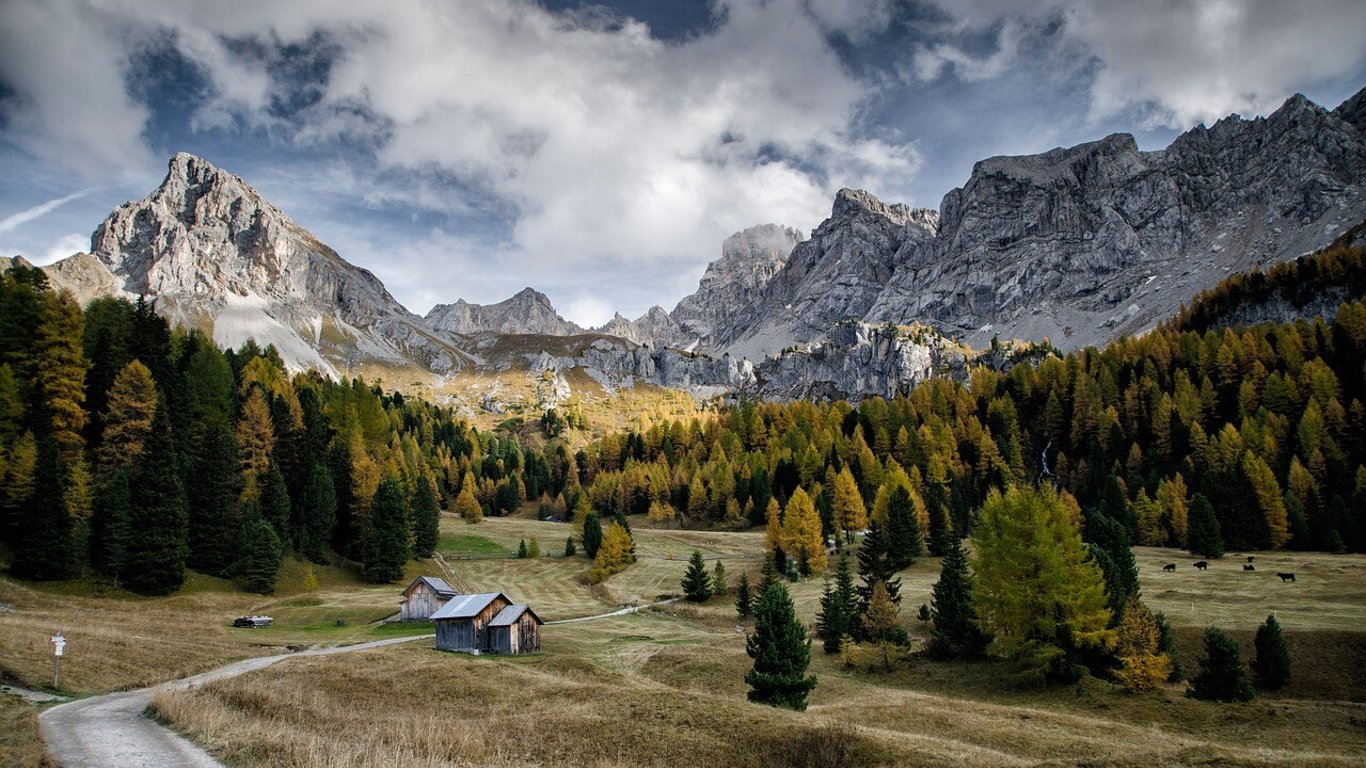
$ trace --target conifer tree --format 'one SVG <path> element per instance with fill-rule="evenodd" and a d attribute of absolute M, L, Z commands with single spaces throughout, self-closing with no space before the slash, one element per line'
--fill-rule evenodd
<path fill-rule="evenodd" d="M 26 516 L 29 500 L 34 491 L 38 451 L 37 444 L 33 432 L 25 431 L 11 447 L 5 461 L 3 487 L 0 487 L 0 510 L 3 514 L 3 538 L 7 541 L 13 541 L 17 539 Z"/>
<path fill-rule="evenodd" d="M 1071 681 L 1083 674 L 1081 650 L 1110 647 L 1115 635 L 1107 626 L 1111 615 L 1105 604 L 1105 582 L 1098 566 L 1087 558 L 1077 530 L 1051 486 L 1037 490 L 1017 486 L 1001 494 L 993 491 L 984 505 L 974 535 L 973 596 L 984 630 L 992 634 L 991 654 L 1013 662 L 1016 678 L 1022 682 Z"/>
<path fill-rule="evenodd" d="M 716 596 L 726 596 L 729 592 L 726 570 L 720 559 L 718 559 L 715 564 L 711 577 L 711 582 L 712 594 Z"/>
<path fill-rule="evenodd" d="M 42 398 L 42 409 L 46 416 L 51 436 L 57 443 L 60 458 L 67 463 L 80 458 L 85 442 L 82 433 L 87 421 L 84 381 L 88 364 L 84 355 L 82 343 L 84 318 L 79 305 L 69 291 L 64 290 L 57 294 L 48 296 L 43 306 L 41 321 L 35 331 L 25 329 L 25 334 L 36 333 L 34 355 L 36 382 Z"/>
<path fill-rule="evenodd" d="M 1138 596 L 1140 591 L 1137 566 L 1131 550 L 1129 535 L 1123 525 L 1098 510 L 1092 510 L 1087 519 L 1087 534 L 1090 552 L 1103 574 L 1106 582 L 1107 603 L 1111 611 L 1112 623 L 1118 623 L 1122 611 L 1129 598 Z"/>
<path fill-rule="evenodd" d="M 72 521 L 64 503 L 58 445 L 53 438 L 45 437 L 37 441 L 37 456 L 33 479 L 33 489 L 21 507 L 23 523 L 18 528 L 10 569 L 13 574 L 21 578 L 40 580 L 64 579 L 73 575 L 75 558 L 72 536 Z"/>
<path fill-rule="evenodd" d="M 1266 622 L 1258 628 L 1254 643 L 1256 654 L 1251 665 L 1259 687 L 1265 690 L 1274 690 L 1284 687 L 1291 679 L 1291 660 L 1281 627 L 1274 614 L 1268 616 Z"/>
<path fill-rule="evenodd" d="M 188 546 L 188 518 L 184 492 L 176 467 L 175 447 L 168 410 L 164 402 L 159 402 L 140 458 L 130 478 L 131 514 L 129 519 L 130 537 L 126 553 L 126 583 L 131 590 L 146 594 L 167 594 L 178 589 L 183 582 Z"/>
<path fill-rule="evenodd" d="M 454 511 L 469 524 L 475 524 L 481 522 L 483 518 L 482 508 L 474 495 L 472 482 L 466 482 L 457 497 Z"/>
<path fill-rule="evenodd" d="M 336 514 L 336 501 L 333 480 L 326 464 L 315 462 L 310 469 L 308 481 L 301 496 L 297 516 L 298 539 L 296 545 L 300 553 L 314 563 L 326 562 L 326 551 L 330 542 Z"/>
<path fill-rule="evenodd" d="M 582 541 L 586 555 L 591 559 L 595 559 L 603 540 L 603 530 L 599 516 L 595 512 L 589 512 L 585 519 L 583 527 Z"/>
<path fill-rule="evenodd" d="M 241 494 L 242 479 L 234 435 L 228 423 L 213 417 L 193 426 L 194 438 L 190 441 L 185 490 L 188 521 L 188 564 L 197 570 L 222 576 L 239 557 L 241 532 L 243 524 L 238 501 Z"/>
<path fill-rule="evenodd" d="M 747 654 L 754 659 L 754 665 L 744 678 L 751 689 L 747 695 L 749 701 L 804 711 L 809 693 L 817 684 L 816 676 L 807 674 L 810 654 L 810 644 L 801 625 L 797 620 L 792 602 L 786 589 L 780 584 L 773 584 L 762 594 L 755 609 L 755 631 L 749 635 L 746 646 Z"/>
<path fill-rule="evenodd" d="M 1183 666 L 1176 648 L 1174 633 L 1163 612 L 1157 612 L 1154 616 L 1154 620 L 1159 630 L 1159 651 L 1167 656 L 1171 661 L 1171 670 L 1167 678 L 1167 682 L 1176 682 L 1185 679 Z"/>
<path fill-rule="evenodd" d="M 860 615 L 865 611 L 871 598 L 873 585 L 878 582 L 882 582 L 892 602 L 900 605 L 900 579 L 895 577 L 896 568 L 890 557 L 885 529 L 874 522 L 870 527 L 869 532 L 863 539 L 858 552 L 858 571 L 863 583 L 857 588 Z"/>
<path fill-rule="evenodd" d="M 1195 698 L 1220 701 L 1249 701 L 1255 696 L 1252 685 L 1246 678 L 1238 645 L 1230 638 L 1217 628 L 1207 628 L 1204 638 L 1205 656 L 1199 660 L 1201 672 L 1191 680 L 1191 687 L 1187 694 Z"/>
<path fill-rule="evenodd" d="M 824 571 L 828 559 L 822 534 L 819 516 L 809 495 L 799 487 L 793 492 L 784 511 L 782 525 L 782 550 L 791 558 L 795 558 L 802 575 L 818 574 Z"/>
<path fill-rule="evenodd" d="M 416 480 L 416 486 L 412 502 L 412 513 L 414 537 L 414 553 L 416 557 L 427 558 L 433 556 L 439 541 L 439 525 L 440 511 L 430 479 L 420 474 Z"/>
<path fill-rule="evenodd" d="M 755 593 L 756 597 L 763 594 L 770 586 L 779 582 L 779 575 L 773 555 L 770 551 L 765 556 L 761 569 L 761 578 Z"/>
<path fill-rule="evenodd" d="M 332 541 L 333 548 L 339 553 L 349 556 L 353 555 L 353 548 L 359 538 L 358 521 L 355 514 L 356 500 L 354 491 L 353 460 L 350 448 L 345 440 L 336 440 L 330 448 L 328 456 L 328 467 L 334 483 L 334 497 L 336 501 L 335 524 L 333 528 Z"/>
<path fill-rule="evenodd" d="M 706 570 L 703 557 L 700 551 L 695 549 L 692 554 L 681 585 L 685 595 L 690 602 L 704 602 L 710 598 L 712 594 L 710 577 Z"/>
<path fill-rule="evenodd" d="M 1215 559 L 1222 557 L 1224 553 L 1224 546 L 1219 524 L 1212 506 L 1203 494 L 1197 494 L 1192 498 L 1190 509 L 1188 542 L 1189 550 L 1194 554 L 1204 558 Z"/>
<path fill-rule="evenodd" d="M 92 564 L 113 578 L 116 586 L 122 577 L 125 569 L 127 547 L 131 533 L 129 526 L 131 514 L 131 505 L 128 470 L 119 468 L 97 491 L 90 543 Z"/>
<path fill-rule="evenodd" d="M 753 607 L 751 590 L 748 573 L 742 571 L 741 575 L 736 588 L 736 599 L 735 604 L 738 617 L 742 620 L 746 619 L 751 615 Z"/>
<path fill-rule="evenodd" d="M 261 483 L 259 502 L 259 508 L 262 515 L 275 531 L 278 540 L 287 550 L 290 546 L 291 503 L 285 479 L 280 467 L 273 459 L 269 464 L 266 474 L 257 481 Z"/>
<path fill-rule="evenodd" d="M 1130 597 L 1124 606 L 1118 628 L 1115 654 L 1122 666 L 1114 675 L 1131 691 L 1144 691 L 1156 688 L 1166 681 L 1172 669 L 1171 659 L 1161 650 L 1161 631 L 1151 611 L 1136 597 Z"/>
<path fill-rule="evenodd" d="M 102 482 L 116 470 L 128 467 L 141 455 L 146 437 L 150 430 L 157 403 L 157 391 L 150 372 L 139 360 L 134 360 L 119 371 L 107 396 L 107 410 L 103 419 L 104 428 L 96 456 L 96 476 Z"/>
<path fill-rule="evenodd" d="M 861 629 L 864 637 L 880 648 L 884 669 L 891 670 L 890 647 L 901 637 L 905 637 L 904 628 L 900 626 L 899 608 L 890 600 L 885 584 L 877 581 L 873 586 L 869 604 L 861 619 Z"/>
<path fill-rule="evenodd" d="M 565 543 L 564 554 L 565 557 L 576 557 L 577 551 L 574 540 L 572 536 L 568 536 Z"/>
<path fill-rule="evenodd" d="M 403 578 L 404 566 L 411 556 L 409 523 L 407 513 L 407 505 L 400 482 L 395 477 L 386 477 L 378 486 L 371 504 L 370 514 L 363 531 L 361 544 L 362 564 L 361 575 L 368 581 L 379 583 L 389 583 Z"/>
<path fill-rule="evenodd" d="M 834 483 L 833 510 L 836 527 L 844 533 L 846 543 L 852 543 L 854 531 L 861 530 L 868 524 L 866 508 L 857 484 L 847 465 L 836 475 Z"/>
<path fill-rule="evenodd" d="M 972 580 L 968 568 L 968 560 L 961 541 L 953 538 L 943 559 L 939 578 L 932 589 L 930 616 L 933 622 L 931 650 L 944 657 L 974 657 L 983 651 L 989 638 L 984 637 L 979 625 L 972 593 Z"/>
<path fill-rule="evenodd" d="M 820 609 L 817 615 L 817 634 L 822 640 L 824 651 L 828 654 L 838 652 L 843 636 L 858 634 L 859 605 L 852 569 L 848 555 L 843 553 L 839 559 L 833 579 L 827 579 L 820 603 Z"/>
<path fill-rule="evenodd" d="M 910 567 L 919 555 L 922 543 L 922 536 L 910 494 L 906 489 L 898 486 L 892 489 L 888 502 L 888 520 L 887 525 L 888 553 L 894 567 L 898 570 Z"/>
<path fill-rule="evenodd" d="M 237 442 L 240 450 L 241 466 L 244 481 L 256 479 L 258 491 L 264 477 L 269 470 L 275 439 L 274 429 L 269 406 L 266 401 L 263 387 L 252 386 L 242 405 L 241 415 L 236 428 Z"/>
<path fill-rule="evenodd" d="M 239 574 L 246 589 L 259 594 L 269 594 L 274 592 L 283 548 L 272 524 L 264 518 L 254 504 L 247 504 L 244 515 L 246 519 L 241 535 L 243 554 L 235 569 Z"/>
<path fill-rule="evenodd" d="M 520 539 L 517 554 L 518 559 L 526 559 L 528 556 L 528 547 L 525 539 Z"/>
<path fill-rule="evenodd" d="M 948 551 L 949 541 L 959 538 L 952 530 L 947 511 L 943 504 L 927 502 L 929 521 L 929 532 L 928 549 L 932 555 L 942 555 Z"/>

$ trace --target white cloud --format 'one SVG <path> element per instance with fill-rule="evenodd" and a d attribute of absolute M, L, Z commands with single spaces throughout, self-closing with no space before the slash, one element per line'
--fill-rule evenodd
<path fill-rule="evenodd" d="M 60 237 L 47 247 L 43 254 L 33 259 L 33 263 L 38 266 L 45 266 L 59 261 L 76 253 L 88 250 L 91 240 L 88 234 L 70 233 Z"/>
<path fill-rule="evenodd" d="M 947 69 L 951 68 L 960 80 L 970 82 L 994 78 L 1003 73 L 1015 60 L 1021 35 L 1018 24 L 1012 20 L 1008 19 L 1003 22 L 997 36 L 997 49 L 985 57 L 975 57 L 960 47 L 947 42 L 933 45 L 918 45 L 913 56 L 913 68 L 917 79 L 928 81 L 936 79 Z"/>
<path fill-rule="evenodd" d="M 0 219 L 0 234 L 6 233 L 29 222 L 40 218 L 69 202 L 76 200 L 92 192 L 94 188 L 90 188 L 48 201 L 41 204 Z"/>
<path fill-rule="evenodd" d="M 564 318 L 573 322 L 584 328 L 591 328 L 600 326 L 611 320 L 614 316 L 614 309 L 612 305 L 590 293 L 581 293 L 574 296 L 564 307 L 560 312 Z"/>

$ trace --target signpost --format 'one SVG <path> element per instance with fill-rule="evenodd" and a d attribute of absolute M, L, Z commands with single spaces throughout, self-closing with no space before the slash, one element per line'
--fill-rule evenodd
<path fill-rule="evenodd" d="M 59 689 L 60 669 L 60 664 L 66 642 L 63 634 L 60 630 L 57 634 L 49 639 L 54 648 L 54 676 L 53 689 Z"/>

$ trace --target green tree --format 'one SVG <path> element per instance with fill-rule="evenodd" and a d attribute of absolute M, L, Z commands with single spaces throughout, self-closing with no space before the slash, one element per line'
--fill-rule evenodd
<path fill-rule="evenodd" d="M 600 519 L 596 512 L 589 512 L 585 518 L 583 524 L 582 541 L 585 552 L 590 559 L 595 559 L 603 540 L 603 530 Z"/>
<path fill-rule="evenodd" d="M 884 669 L 890 670 L 891 666 L 890 650 L 892 645 L 897 644 L 900 638 L 905 638 L 905 632 L 900 623 L 899 611 L 897 605 L 891 601 L 885 586 L 881 581 L 873 585 L 872 595 L 867 608 L 862 617 L 861 628 L 864 636 L 871 642 L 877 645 L 880 650 Z"/>
<path fill-rule="evenodd" d="M 126 556 L 126 583 L 131 590 L 146 594 L 168 594 L 178 589 L 183 582 L 188 548 L 188 518 L 184 491 L 178 474 L 174 440 L 171 430 L 170 416 L 164 402 L 159 402 L 142 454 L 130 478 L 132 512 L 129 519 L 130 536 Z"/>
<path fill-rule="evenodd" d="M 1221 701 L 1247 701 L 1252 699 L 1255 693 L 1245 674 L 1238 645 L 1219 629 L 1212 627 L 1207 629 L 1204 638 L 1205 656 L 1199 660 L 1200 672 L 1193 680 L 1188 695 L 1201 699 Z"/>
<path fill-rule="evenodd" d="M 412 512 L 414 539 L 414 555 L 420 558 L 428 558 L 434 554 L 439 540 L 439 525 L 440 511 L 430 479 L 424 476 L 417 476 L 412 502 Z"/>
<path fill-rule="evenodd" d="M 526 559 L 528 556 L 528 547 L 525 539 L 521 539 L 518 546 L 517 555 L 518 559 Z"/>
<path fill-rule="evenodd" d="M 736 588 L 736 599 L 735 604 L 738 617 L 742 620 L 748 618 L 751 614 L 753 609 L 751 589 L 748 574 L 747 572 L 742 572 Z"/>
<path fill-rule="evenodd" d="M 1124 607 L 1130 597 L 1137 597 L 1140 593 L 1137 565 L 1132 553 L 1128 532 L 1122 524 L 1098 510 L 1093 510 L 1087 518 L 1087 533 L 1091 555 L 1100 567 L 1106 582 L 1107 603 L 1111 611 L 1112 623 L 1117 624 Z"/>
<path fill-rule="evenodd" d="M 10 569 L 13 574 L 21 578 L 40 580 L 53 580 L 69 578 L 73 574 L 75 561 L 72 534 L 72 521 L 64 504 L 58 444 L 52 438 L 44 437 L 37 442 L 37 457 L 33 479 L 33 489 L 21 507 L 23 523 L 18 529 Z"/>
<path fill-rule="evenodd" d="M 687 599 L 694 602 L 704 602 L 709 599 L 712 594 L 710 577 L 706 570 L 702 554 L 699 550 L 694 550 L 691 557 L 681 584 Z"/>
<path fill-rule="evenodd" d="M 824 652 L 831 655 L 839 650 L 841 640 L 845 635 L 858 635 L 859 603 L 851 564 L 847 554 L 842 554 L 839 559 L 833 579 L 827 579 L 820 603 L 820 609 L 817 615 L 817 635 L 821 638 Z"/>
<path fill-rule="evenodd" d="M 290 525 L 292 517 L 290 498 L 284 476 L 278 463 L 272 460 L 264 477 L 260 478 L 261 488 L 259 506 L 262 515 L 275 531 L 277 538 L 287 550 L 290 546 Z"/>
<path fill-rule="evenodd" d="M 1162 612 L 1158 612 L 1153 616 L 1160 633 L 1159 650 L 1168 656 L 1171 661 L 1171 671 L 1168 676 L 1167 682 L 1177 682 L 1185 679 L 1184 669 L 1176 648 L 1174 632 Z"/>
<path fill-rule="evenodd" d="M 298 508 L 298 538 L 296 545 L 300 553 L 314 563 L 326 562 L 326 551 L 329 545 L 336 516 L 336 500 L 333 480 L 326 464 L 314 462 L 310 470 L 308 480 Z"/>
<path fill-rule="evenodd" d="M 810 657 L 810 644 L 801 625 L 797 620 L 792 602 L 785 587 L 775 583 L 763 593 L 755 609 L 755 631 L 749 635 L 746 645 L 747 654 L 755 661 L 753 667 L 744 678 L 751 689 L 747 695 L 749 701 L 804 711 L 809 693 L 817 684 L 816 676 L 807 674 Z"/>
<path fill-rule="evenodd" d="M 113 578 L 116 586 L 124 574 L 130 535 L 131 502 L 128 471 L 120 468 L 97 491 L 90 544 L 91 558 L 94 565 Z"/>
<path fill-rule="evenodd" d="M 1196 494 L 1192 499 L 1189 512 L 1189 532 L 1188 536 L 1189 550 L 1198 556 L 1213 559 L 1221 558 L 1225 552 L 1219 523 L 1212 506 L 1203 494 Z"/>
<path fill-rule="evenodd" d="M 188 520 L 188 562 L 191 567 L 206 573 L 224 575 L 240 554 L 240 537 L 243 526 L 239 502 L 242 481 L 234 434 L 228 422 L 210 418 L 193 425 L 187 464 L 185 491 Z"/>
<path fill-rule="evenodd" d="M 859 597 L 860 615 L 865 611 L 870 600 L 874 583 L 882 582 L 893 603 L 900 604 L 900 579 L 894 576 L 897 570 L 889 552 L 886 531 L 880 524 L 873 522 L 870 527 L 869 532 L 863 539 L 858 550 L 858 571 L 863 583 L 857 589 Z"/>
<path fill-rule="evenodd" d="M 36 329 L 35 359 L 36 365 L 36 382 L 42 397 L 42 406 L 62 460 L 70 462 L 80 458 L 85 445 L 82 433 L 87 421 L 84 381 L 88 365 L 82 346 L 84 318 L 78 304 L 70 292 L 65 290 L 55 295 L 49 295 L 43 309 L 41 322 Z"/>
<path fill-rule="evenodd" d="M 907 489 L 897 485 L 890 493 L 887 512 L 887 533 L 889 558 L 897 570 L 909 567 L 920 554 L 922 543 L 922 534 L 911 496 Z"/>
<path fill-rule="evenodd" d="M 252 504 L 247 504 L 246 520 L 241 535 L 243 546 L 243 556 L 236 568 L 247 590 L 260 594 L 274 593 L 283 548 L 274 528 Z"/>
<path fill-rule="evenodd" d="M 361 545 L 362 563 L 361 575 L 368 581 L 378 583 L 389 583 L 400 580 L 404 574 L 404 567 L 411 554 L 407 505 L 400 482 L 395 477 L 387 477 L 379 483 L 371 504 L 370 516 L 363 530 Z"/>
<path fill-rule="evenodd" d="M 538 537 L 532 537 L 528 546 L 528 558 L 536 558 L 540 557 L 541 553 Z"/>
<path fill-rule="evenodd" d="M 722 562 L 718 559 L 715 564 L 711 578 L 712 594 L 716 596 L 726 596 L 729 591 L 726 570 Z"/>
<path fill-rule="evenodd" d="M 1082 650 L 1111 647 L 1115 633 L 1107 628 L 1111 613 L 1106 607 L 1105 582 L 1099 567 L 1087 557 L 1080 535 L 1051 486 L 1037 490 L 1017 487 L 1003 493 L 992 492 L 983 508 L 974 536 L 973 595 L 983 628 L 993 636 L 989 652 L 1013 663 L 1018 682 L 1073 681 L 1085 673 L 1080 660 Z"/>
<path fill-rule="evenodd" d="M 568 536 L 565 543 L 564 554 L 565 557 L 572 557 L 576 556 L 577 552 L 574 540 L 572 536 Z"/>
<path fill-rule="evenodd" d="M 950 540 L 942 564 L 939 578 L 933 587 L 929 613 L 933 621 L 931 651 L 945 657 L 974 657 L 985 649 L 988 640 L 981 631 L 973 599 L 972 578 L 968 568 L 968 559 L 960 539 Z"/>
<path fill-rule="evenodd" d="M 1130 597 L 1124 606 L 1117 632 L 1116 655 L 1122 666 L 1114 674 L 1131 691 L 1144 691 L 1156 688 L 1166 681 L 1172 669 L 1172 660 L 1161 650 L 1161 630 L 1150 610 L 1136 597 Z"/>
<path fill-rule="evenodd" d="M 1281 627 L 1273 613 L 1257 630 L 1254 643 L 1256 654 L 1251 664 L 1259 687 L 1265 690 L 1275 690 L 1283 687 L 1291 680 L 1291 660 Z"/>

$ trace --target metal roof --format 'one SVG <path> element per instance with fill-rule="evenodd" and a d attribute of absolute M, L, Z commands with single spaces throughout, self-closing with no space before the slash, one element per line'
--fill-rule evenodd
<path fill-rule="evenodd" d="M 443 580 L 436 577 L 423 576 L 417 578 L 403 591 L 404 596 L 410 591 L 420 582 L 425 582 L 436 591 L 444 595 L 453 596 L 460 593 Z"/>
<path fill-rule="evenodd" d="M 529 612 L 536 619 L 538 623 L 543 623 L 538 615 L 525 604 L 513 604 L 504 608 L 490 621 L 488 626 L 492 627 L 497 626 L 510 626 L 518 621 L 524 612 Z"/>
<path fill-rule="evenodd" d="M 471 618 L 477 615 L 496 599 L 500 597 L 507 598 L 500 593 L 480 593 L 478 594 L 459 595 L 454 597 L 442 607 L 432 614 L 432 620 L 443 619 Z"/>

